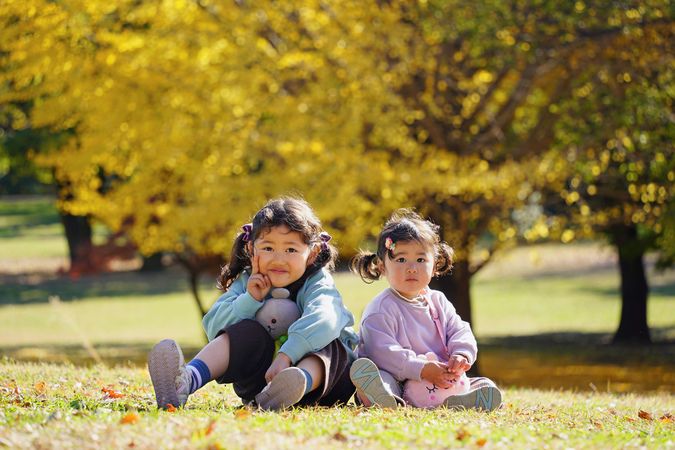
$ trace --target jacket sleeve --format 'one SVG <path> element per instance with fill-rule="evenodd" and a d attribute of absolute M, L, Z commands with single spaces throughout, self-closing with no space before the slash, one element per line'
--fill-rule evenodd
<path fill-rule="evenodd" d="M 344 308 L 341 296 L 330 277 L 324 277 L 321 271 L 316 275 L 310 277 L 305 285 L 298 294 L 297 301 L 302 310 L 302 316 L 289 327 L 287 340 L 278 350 L 289 356 L 293 364 L 297 363 L 304 355 L 321 349 L 326 346 L 332 341 L 338 338 L 345 327 L 353 324 L 353 318 Z"/>
<path fill-rule="evenodd" d="M 361 332 L 362 345 L 369 358 L 373 360 L 377 367 L 390 373 L 399 381 L 410 379 L 420 381 L 422 369 L 427 361 L 419 357 L 414 351 L 402 347 L 395 338 L 398 333 L 396 319 L 380 312 L 371 314 L 361 322 Z"/>
<path fill-rule="evenodd" d="M 439 302 L 442 306 L 444 310 L 446 321 L 445 325 L 446 335 L 446 343 L 450 356 L 455 355 L 461 355 L 467 358 L 469 364 L 473 364 L 476 360 L 478 351 L 475 337 L 468 322 L 462 320 L 451 303 L 443 294 L 440 294 Z"/>
<path fill-rule="evenodd" d="M 258 302 L 248 293 L 246 288 L 248 279 L 248 274 L 242 273 L 232 284 L 227 291 L 222 294 L 213 305 L 203 319 L 203 326 L 209 340 L 212 341 L 223 328 L 246 319 L 253 319 L 256 313 L 262 306 L 263 302 Z"/>

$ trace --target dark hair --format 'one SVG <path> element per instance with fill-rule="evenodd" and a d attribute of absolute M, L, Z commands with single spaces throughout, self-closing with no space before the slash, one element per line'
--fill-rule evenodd
<path fill-rule="evenodd" d="M 386 243 L 389 238 L 392 243 L 416 241 L 424 245 L 433 247 L 435 260 L 434 276 L 446 274 L 451 270 L 455 251 L 446 243 L 441 241 L 439 235 L 440 227 L 424 219 L 412 210 L 408 209 L 399 209 L 387 221 L 378 238 L 377 249 L 376 253 L 362 251 L 351 260 L 350 269 L 359 275 L 365 282 L 371 282 L 379 279 L 382 275 L 378 262 L 384 262 L 386 256 L 393 259 L 393 250 L 387 248 Z"/>
<path fill-rule="evenodd" d="M 256 213 L 252 220 L 252 228 L 245 241 L 246 232 L 242 231 L 235 239 L 228 264 L 223 267 L 217 283 L 218 289 L 227 290 L 240 273 L 251 266 L 251 260 L 246 245 L 248 241 L 253 242 L 262 234 L 267 232 L 274 227 L 285 225 L 292 231 L 300 233 L 304 242 L 308 245 L 321 245 L 321 249 L 313 263 L 306 270 L 313 271 L 325 267 L 332 271 L 337 255 L 337 249 L 322 238 L 323 229 L 319 220 L 314 212 L 307 202 L 301 199 L 290 197 L 284 197 L 271 200 L 260 210 Z"/>

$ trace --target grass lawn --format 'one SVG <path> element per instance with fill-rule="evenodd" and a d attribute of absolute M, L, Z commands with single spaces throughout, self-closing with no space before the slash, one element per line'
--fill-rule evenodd
<path fill-rule="evenodd" d="M 144 369 L 130 367 L 105 368 L 101 366 L 84 368 L 67 365 L 16 363 L 5 360 L 0 362 L 0 445 L 12 448 L 204 448 L 212 449 L 249 448 L 456 448 L 640 448 L 672 448 L 675 432 L 672 414 L 675 404 L 673 394 L 624 395 L 601 393 L 577 393 L 519 389 L 506 389 L 503 408 L 490 414 L 472 411 L 426 410 L 408 408 L 395 410 L 364 409 L 353 405 L 337 408 L 311 408 L 272 413 L 243 408 L 229 386 L 210 384 L 190 398 L 186 408 L 171 412 L 157 411 L 151 386 Z"/>

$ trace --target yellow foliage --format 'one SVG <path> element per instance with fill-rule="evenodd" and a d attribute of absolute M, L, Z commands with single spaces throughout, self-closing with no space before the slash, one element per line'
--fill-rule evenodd
<path fill-rule="evenodd" d="M 69 184 L 74 198 L 62 206 L 75 214 L 92 214 L 115 230 L 124 228 L 144 252 L 190 249 L 199 253 L 227 254 L 238 227 L 269 198 L 287 193 L 306 196 L 342 249 L 349 253 L 378 231 L 382 221 L 394 208 L 414 206 L 442 225 L 445 236 L 466 259 L 478 237 L 487 232 L 506 242 L 520 234 L 511 214 L 542 188 L 558 189 L 566 177 L 567 164 L 529 137 L 543 111 L 556 110 L 550 103 L 565 72 L 562 68 L 535 78 L 526 93 L 518 91 L 535 42 L 521 40 L 522 30 L 510 23 L 489 32 L 490 42 L 453 41 L 446 18 L 471 19 L 476 11 L 469 6 L 422 2 L 414 7 L 407 1 L 376 2 L 372 1 L 234 2 L 61 0 L 6 0 L 0 4 L 1 104 L 34 101 L 30 117 L 15 117 L 13 127 L 44 127 L 69 133 L 70 139 L 57 151 L 36 158 Z M 625 134 L 601 151 L 596 171 L 602 171 L 611 158 L 625 158 L 612 147 L 633 148 L 631 137 Z M 528 236 L 539 239 L 557 233 L 555 224 L 534 221 Z M 658 188 L 635 193 L 651 200 L 663 196 Z M 509 114 L 510 102 L 517 103 L 509 123 L 494 125 Z M 592 85 L 581 85 L 576 95 L 592 95 Z M 573 190 L 566 199 L 572 204 L 580 199 Z M 634 12 L 616 20 L 635 20 Z M 584 3 L 576 2 L 576 10 L 584 11 Z M 583 63 L 583 52 L 573 56 Z M 507 139 L 510 125 L 516 133 Z M 622 83 L 632 80 L 621 74 Z"/>

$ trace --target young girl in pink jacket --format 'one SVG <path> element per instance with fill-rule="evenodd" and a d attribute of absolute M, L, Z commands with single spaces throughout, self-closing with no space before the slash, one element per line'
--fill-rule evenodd
<path fill-rule="evenodd" d="M 379 236 L 376 253 L 362 252 L 352 260 L 352 270 L 357 273 L 368 283 L 385 276 L 390 286 L 373 299 L 366 308 L 361 321 L 359 345 L 357 349 L 359 359 L 351 366 L 350 375 L 357 390 L 358 399 L 366 406 L 394 407 L 406 404 L 404 390 L 416 381 L 425 383 L 430 395 L 438 389 L 458 388 L 447 392 L 465 392 L 460 395 L 450 395 L 440 405 L 452 408 L 472 408 L 491 411 L 501 406 L 501 393 L 492 380 L 482 377 L 466 378 L 465 373 L 477 359 L 477 344 L 469 324 L 462 320 L 443 293 L 430 289 L 428 285 L 432 277 L 450 272 L 453 260 L 453 249 L 439 239 L 438 227 L 410 210 L 399 210 L 388 220 Z M 466 389 L 461 389 L 459 383 L 466 384 Z M 422 406 L 410 398 L 413 405 Z"/>

